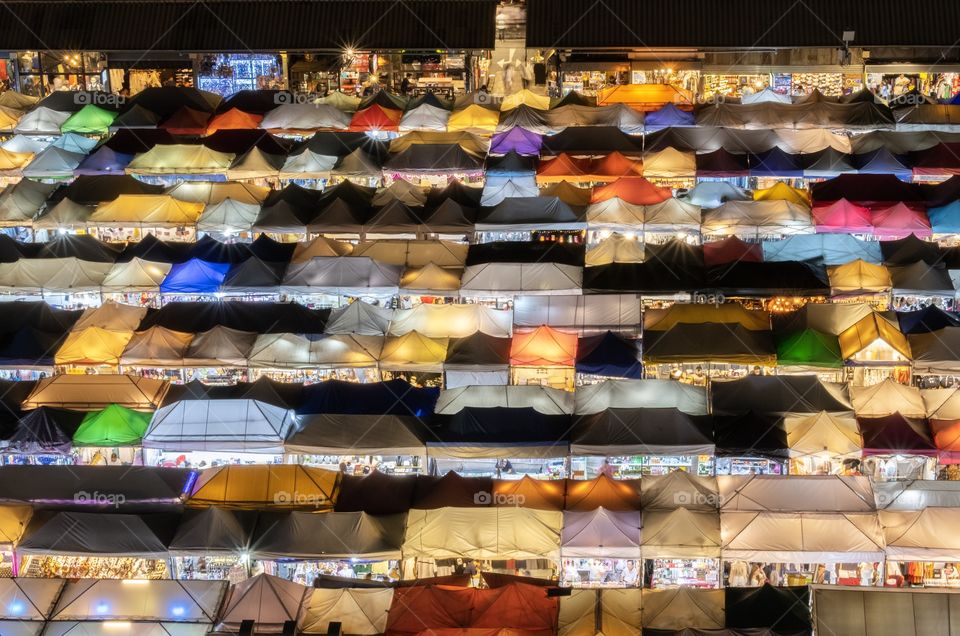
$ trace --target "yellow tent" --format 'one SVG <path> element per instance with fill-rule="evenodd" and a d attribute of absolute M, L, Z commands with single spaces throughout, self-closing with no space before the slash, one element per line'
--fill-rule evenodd
<path fill-rule="evenodd" d="M 696 174 L 696 154 L 692 152 L 682 152 L 671 147 L 663 150 L 646 154 L 643 158 L 643 176 L 647 178 L 676 178 L 691 177 Z"/>
<path fill-rule="evenodd" d="M 827 271 L 832 294 L 836 295 L 845 294 L 868 294 L 889 292 L 892 288 L 892 280 L 889 272 L 885 266 L 865 262 L 861 258 L 845 264 L 828 267 Z"/>
<path fill-rule="evenodd" d="M 644 329 L 651 331 L 665 331 L 680 323 L 691 324 L 703 324 L 707 323 L 722 324 L 738 324 L 751 331 L 762 331 L 770 329 L 770 323 L 769 314 L 764 311 L 748 310 L 738 303 L 726 303 L 715 305 L 677 303 L 667 309 L 658 310 L 654 309 L 646 311 L 644 319 Z"/>
<path fill-rule="evenodd" d="M 88 225 L 132 225 L 173 226 L 195 225 L 204 208 L 204 203 L 183 201 L 167 195 L 121 194 L 114 200 L 100 204 L 89 218 Z"/>
<path fill-rule="evenodd" d="M 390 336 L 385 339 L 380 359 L 381 368 L 389 370 L 440 372 L 447 353 L 448 338 L 429 338 L 415 331 L 412 331 L 401 336 Z"/>
<path fill-rule="evenodd" d="M 26 410 L 43 406 L 84 411 L 97 411 L 102 410 L 113 404 L 136 410 L 151 411 L 157 408 L 171 385 L 164 380 L 121 374 L 104 374 L 88 375 L 61 374 L 39 380 L 21 407 Z"/>
<path fill-rule="evenodd" d="M 0 147 L 0 174 L 4 174 L 8 175 L 15 174 L 19 174 L 23 167 L 32 161 L 34 153 L 24 153 L 12 152 Z"/>
<path fill-rule="evenodd" d="M 778 182 L 773 186 L 766 189 L 756 190 L 754 193 L 754 200 L 783 200 L 810 208 L 810 203 L 808 193 L 804 190 L 794 188 L 783 182 Z"/>
<path fill-rule="evenodd" d="M 93 327 L 89 327 L 82 330 L 70 332 L 62 345 L 55 355 L 55 365 L 106 365 L 117 366 L 124 350 L 133 336 L 133 331 L 114 331 Z"/>
<path fill-rule="evenodd" d="M 266 508 L 284 510 L 295 509 L 323 511 L 332 509 L 338 493 L 339 483 L 339 472 L 293 464 L 247 465 L 230 464 L 202 471 L 191 493 L 187 505 L 193 507 L 216 506 L 237 509 L 255 509 Z"/>
<path fill-rule="evenodd" d="M 609 87 L 601 90 L 598 95 L 597 102 L 599 106 L 621 103 L 641 111 L 649 111 L 656 110 L 667 104 L 673 104 L 682 109 L 689 109 L 694 104 L 692 92 L 666 84 L 629 84 Z"/>
<path fill-rule="evenodd" d="M 480 133 L 491 133 L 495 132 L 499 119 L 499 113 L 476 104 L 472 104 L 461 110 L 452 113 L 447 124 L 448 131 L 464 131 Z"/>
<path fill-rule="evenodd" d="M 526 88 L 504 98 L 501 104 L 501 111 L 507 111 L 525 105 L 538 110 L 549 110 L 550 106 L 550 98 L 544 95 L 536 94 Z"/>
<path fill-rule="evenodd" d="M 429 131 L 413 131 L 401 135 L 390 142 L 389 150 L 391 154 L 403 152 L 413 145 L 423 144 L 458 145 L 467 152 L 479 155 L 484 155 L 489 151 L 490 140 L 472 133 L 463 131 L 454 131 L 450 128 L 451 132 Z"/>
<path fill-rule="evenodd" d="M 14 545 L 18 543 L 32 515 L 32 507 L 28 505 L 4 505 L 0 507 L 0 544 L 7 544 Z"/>
<path fill-rule="evenodd" d="M 877 313 L 872 313 L 839 334 L 838 338 L 840 343 L 841 353 L 844 360 L 855 359 L 862 362 L 879 361 L 908 361 L 911 357 L 911 350 L 907 338 L 897 327 Z"/>
<path fill-rule="evenodd" d="M 236 158 L 235 154 L 215 151 L 202 145 L 180 144 L 158 144 L 146 152 L 136 155 L 125 170 L 129 174 L 161 175 L 168 174 L 224 174 Z"/>
<path fill-rule="evenodd" d="M 8 107 L 0 104 L 0 130 L 8 131 L 12 131 L 16 126 L 23 114 L 23 112 L 17 109 Z"/>
<path fill-rule="evenodd" d="M 255 185 L 245 182 L 233 182 L 185 181 L 177 184 L 167 189 L 164 193 L 182 201 L 199 202 L 208 205 L 217 204 L 228 198 L 241 203 L 252 204 L 259 204 L 263 202 L 271 191 L 268 187 Z"/>

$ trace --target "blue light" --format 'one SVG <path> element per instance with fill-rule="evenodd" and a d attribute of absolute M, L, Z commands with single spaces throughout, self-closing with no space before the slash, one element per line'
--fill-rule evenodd
<path fill-rule="evenodd" d="M 23 613 L 25 609 L 25 604 L 18 600 L 15 600 L 10 603 L 7 608 L 8 612 L 12 615 L 19 615 Z"/>
<path fill-rule="evenodd" d="M 172 615 L 175 616 L 179 617 L 184 615 L 185 611 L 184 607 L 180 606 L 174 606 L 171 610 Z"/>
<path fill-rule="evenodd" d="M 107 614 L 110 610 L 109 604 L 102 602 L 97 605 L 95 609 L 98 614 Z"/>

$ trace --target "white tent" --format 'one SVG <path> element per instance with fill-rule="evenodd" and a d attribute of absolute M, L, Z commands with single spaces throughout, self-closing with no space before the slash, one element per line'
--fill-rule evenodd
<path fill-rule="evenodd" d="M 960 482 L 954 481 L 932 480 L 914 480 L 912 481 L 896 481 L 878 482 L 874 484 L 875 494 L 878 509 L 896 511 L 917 511 L 929 508 L 960 508 Z"/>
<path fill-rule="evenodd" d="M 616 196 L 603 201 L 592 203 L 587 207 L 586 214 L 589 229 L 609 229 L 627 232 L 642 232 L 645 218 L 645 206 L 627 202 Z"/>
<path fill-rule="evenodd" d="M 258 336 L 250 352 L 248 360 L 249 366 L 257 368 L 362 368 L 376 367 L 383 347 L 383 338 L 379 336 L 368 336 L 349 334 L 328 335 L 321 338 L 309 339 L 299 334 L 281 333 L 279 334 L 262 334 Z"/>
<path fill-rule="evenodd" d="M 533 327 L 548 325 L 555 328 L 568 327 L 623 330 L 633 329 L 641 322 L 640 313 L 640 304 L 636 294 L 605 294 L 596 296 L 565 295 L 553 296 L 517 296 L 514 300 L 514 322 L 516 326 Z"/>
<path fill-rule="evenodd" d="M 202 450 L 282 453 L 284 441 L 296 425 L 292 411 L 253 399 L 224 399 L 220 400 L 183 400 L 167 405 L 155 412 L 143 440 L 143 447 L 178 451 Z"/>
<path fill-rule="evenodd" d="M 719 514 L 714 511 L 694 511 L 681 506 L 671 511 L 644 511 L 641 548 L 644 559 L 671 558 L 720 558 L 720 523 Z"/>
<path fill-rule="evenodd" d="M 172 623 L 192 623 L 203 624 L 208 631 L 226 591 L 227 583 L 223 581 L 185 580 L 102 580 L 83 579 L 68 581 L 51 616 L 52 621 L 102 621 L 106 620 L 133 621 L 160 621 Z"/>
<path fill-rule="evenodd" d="M 316 257 L 307 262 L 289 265 L 282 284 L 288 291 L 298 293 L 330 293 L 349 296 L 392 295 L 397 293 L 401 272 L 401 267 L 383 264 L 366 257 L 345 256 L 347 257 Z"/>
<path fill-rule="evenodd" d="M 321 129 L 346 129 L 349 125 L 351 116 L 329 104 L 295 103 L 281 105 L 265 114 L 259 126 L 263 129 L 282 132 L 288 132 L 311 131 Z"/>
<path fill-rule="evenodd" d="M 927 419 L 946 420 L 955 420 L 960 419 L 960 389 L 955 387 L 949 388 L 926 389 L 921 390 L 921 396 L 924 402 Z"/>
<path fill-rule="evenodd" d="M 137 293 L 152 292 L 159 293 L 160 285 L 173 266 L 168 263 L 147 261 L 138 257 L 136 257 L 125 263 L 119 262 L 113 265 L 102 282 L 103 291 L 107 293 Z"/>
<path fill-rule="evenodd" d="M 850 137 L 822 128 L 796 130 L 792 129 L 778 129 L 772 130 L 778 141 L 777 147 L 790 154 L 808 154 L 818 152 L 830 148 L 844 154 L 853 154 L 852 146 Z"/>
<path fill-rule="evenodd" d="M 762 234 L 772 234 L 783 235 L 813 233 L 814 227 L 809 208 L 784 200 L 763 200 L 761 201 L 729 201 L 716 208 L 704 212 L 701 226 L 703 234 L 713 234 L 734 235 L 750 237 Z"/>
<path fill-rule="evenodd" d="M 246 366 L 248 358 L 258 335 L 253 332 L 247 332 L 229 328 L 221 325 L 217 325 L 207 331 L 195 334 L 193 339 L 184 355 L 183 362 L 184 367 L 241 367 Z"/>
<path fill-rule="evenodd" d="M 242 202 L 228 197 L 217 203 L 207 206 L 197 221 L 197 230 L 209 233 L 238 233 L 251 231 L 254 223 L 260 211 L 260 204 Z"/>
<path fill-rule="evenodd" d="M 451 114 L 448 110 L 428 104 L 422 104 L 404 113 L 399 123 L 399 132 L 405 132 L 418 130 L 433 131 L 446 131 L 447 127 L 447 122 Z"/>
<path fill-rule="evenodd" d="M 337 156 L 321 155 L 306 148 L 297 154 L 288 155 L 279 173 L 280 179 L 327 179 L 338 160 Z"/>
<path fill-rule="evenodd" d="M 843 586 L 828 585 L 815 587 L 812 592 L 813 614 L 817 634 L 842 634 L 852 636 L 924 636 L 930 634 L 957 635 L 956 616 L 960 608 L 960 597 L 952 590 L 933 589 L 863 588 Z"/>
<path fill-rule="evenodd" d="M 94 206 L 79 204 L 65 197 L 54 205 L 45 209 L 41 216 L 37 217 L 33 224 L 34 228 L 51 230 L 83 228 L 87 227 L 87 222 L 94 210 Z"/>
<path fill-rule="evenodd" d="M 696 155 L 692 152 L 682 152 L 670 146 L 662 150 L 645 154 L 643 158 L 643 176 L 647 178 L 676 178 L 691 177 L 696 174 Z"/>
<path fill-rule="evenodd" d="M 46 259 L 22 259 L 12 263 L 0 263 L 0 290 L 9 293 L 31 294 L 50 293 L 72 293 L 98 291 L 113 264 L 87 261 L 82 261 L 74 257 Z"/>
<path fill-rule="evenodd" d="M 543 262 L 541 263 L 487 263 L 467 266 L 464 270 L 461 282 L 460 296 L 500 296 L 517 294 L 536 295 L 569 294 L 582 293 L 582 267 L 557 263 Z"/>
<path fill-rule="evenodd" d="M 707 415 L 707 397 L 705 388 L 670 380 L 642 379 L 644 380 L 609 380 L 595 384 L 578 387 L 575 396 L 576 401 L 575 412 L 579 415 L 584 415 L 598 413 L 611 408 L 674 408 L 691 415 Z"/>
<path fill-rule="evenodd" d="M 641 500 L 644 510 L 671 510 L 682 507 L 691 510 L 716 510 L 720 504 L 716 478 L 696 476 L 686 471 L 673 471 L 664 475 L 644 477 L 641 481 Z"/>
<path fill-rule="evenodd" d="M 882 561 L 884 557 L 884 536 L 876 513 L 817 513 L 729 512 L 721 511 L 720 516 L 723 557 L 728 560 L 799 563 L 873 562 Z"/>
<path fill-rule="evenodd" d="M 413 330 L 429 337 L 443 337 L 458 338 L 470 336 L 478 331 L 491 336 L 509 338 L 512 334 L 512 310 L 499 310 L 479 304 L 421 304 L 412 309 L 399 309 L 394 312 L 388 331 L 388 335 L 403 335 Z"/>
<path fill-rule="evenodd" d="M 683 198 L 686 202 L 705 208 L 715 208 L 728 201 L 752 201 L 752 194 L 746 190 L 724 181 L 707 181 L 698 183 L 694 188 L 687 191 Z"/>
<path fill-rule="evenodd" d="M 563 526 L 561 538 L 561 553 L 563 558 L 601 558 L 640 559 L 641 517 L 639 511 L 611 511 L 600 507 L 590 511 L 564 511 L 563 516 Z"/>
<path fill-rule="evenodd" d="M 62 579 L 20 578 L 0 578 L 0 633 L 11 636 L 35 636 L 40 633 L 44 621 L 48 619 L 52 613 L 56 602 L 61 594 L 66 581 Z"/>
<path fill-rule="evenodd" d="M 380 589 L 346 588 L 344 589 L 316 589 L 308 596 L 299 627 L 305 634 L 328 634 L 329 625 L 333 622 L 341 623 L 342 633 L 361 636 L 381 634 L 386 631 L 386 624 L 394 593 L 393 588 Z"/>
<path fill-rule="evenodd" d="M 36 179 L 53 178 L 65 178 L 72 177 L 74 171 L 86 155 L 82 153 L 72 152 L 51 145 L 36 155 L 22 170 L 23 176 Z"/>
<path fill-rule="evenodd" d="M 889 559 L 908 561 L 960 561 L 960 536 L 954 530 L 960 522 L 960 508 L 934 508 L 930 507 L 917 511 L 898 511 L 882 510 L 879 514 L 886 542 L 886 554 Z"/>
<path fill-rule="evenodd" d="M 606 265 L 614 263 L 640 263 L 644 261 L 645 257 L 644 243 L 619 233 L 615 233 L 588 249 L 585 258 L 585 263 L 587 267 Z"/>
<path fill-rule="evenodd" d="M 502 202 L 505 198 L 522 197 L 535 197 L 539 195 L 539 190 L 534 176 L 527 177 L 516 177 L 506 178 L 488 177 L 485 182 L 480 202 L 481 206 L 494 206 Z"/>
<path fill-rule="evenodd" d="M 385 240 L 362 242 L 355 245 L 352 254 L 356 256 L 366 256 L 383 263 L 413 268 L 420 268 L 431 264 L 446 268 L 455 268 L 464 266 L 469 248 L 467 244 L 433 240 Z"/>
<path fill-rule="evenodd" d="M 698 589 L 687 587 L 679 587 L 671 589 L 645 589 L 642 593 L 642 625 L 644 629 L 673 630 L 700 629 L 706 630 L 721 629 L 725 628 L 725 593 L 723 589 L 712 590 Z"/>
<path fill-rule="evenodd" d="M 558 558 L 562 512 L 529 509 L 520 507 L 458 508 L 449 507 L 430 510 L 413 509 L 409 511 L 402 551 L 405 557 L 418 557 L 439 559 L 460 557 L 479 559 Z"/>
<path fill-rule="evenodd" d="M 558 624 L 558 636 L 634 636 L 640 632 L 641 618 L 641 590 L 637 588 L 606 588 L 601 590 L 573 589 L 570 595 L 560 597 Z"/>
<path fill-rule="evenodd" d="M 9 152 L 35 154 L 41 151 L 51 143 L 47 140 L 19 134 L 0 143 L 0 147 Z"/>
<path fill-rule="evenodd" d="M 869 478 L 860 476 L 791 476 L 787 479 L 771 475 L 723 475 L 717 477 L 721 511 L 831 512 L 867 512 L 876 510 L 872 487 Z"/>
<path fill-rule="evenodd" d="M 262 574 L 233 586 L 225 603 L 216 630 L 237 632 L 243 620 L 255 620 L 254 633 L 281 633 L 285 622 L 290 620 L 298 621 L 302 613 L 305 601 L 310 591 L 308 587 L 266 574 Z"/>
<path fill-rule="evenodd" d="M 862 441 L 857 423 L 852 413 L 830 413 L 823 411 L 815 414 L 786 414 L 783 420 L 783 425 L 786 431 L 790 457 L 802 457 L 821 454 L 828 454 L 833 457 L 858 456 L 862 455 Z"/>
<path fill-rule="evenodd" d="M 61 126 L 71 115 L 71 113 L 57 111 L 45 106 L 40 106 L 30 111 L 20 118 L 13 132 L 18 134 L 41 135 L 59 135 Z"/>
<path fill-rule="evenodd" d="M 441 391 L 434 410 L 435 413 L 446 415 L 458 413 L 465 408 L 532 408 L 538 412 L 547 415 L 561 415 L 573 413 L 573 393 L 548 387 L 529 385 L 509 385 L 507 386 L 465 386 Z"/>
<path fill-rule="evenodd" d="M 858 417 L 884 417 L 897 413 L 905 417 L 925 418 L 927 409 L 919 389 L 901 384 L 889 377 L 882 382 L 868 387 L 850 387 L 851 397 L 854 409 Z"/>
<path fill-rule="evenodd" d="M 386 335 L 387 331 L 393 315 L 393 310 L 388 308 L 369 304 L 363 301 L 358 300 L 343 307 L 332 310 L 324 331 L 330 334 Z"/>

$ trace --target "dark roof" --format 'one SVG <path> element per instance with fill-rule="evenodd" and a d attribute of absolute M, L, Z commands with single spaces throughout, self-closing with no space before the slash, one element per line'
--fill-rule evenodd
<path fill-rule="evenodd" d="M 838 47 L 844 30 L 855 31 L 854 46 L 952 46 L 957 37 L 950 25 L 960 19 L 960 5 L 948 0 L 921 0 L 915 3 L 881 0 L 872 4 L 868 13 L 857 0 L 808 0 L 799 4 L 788 0 L 737 0 L 733 2 L 708 4 L 698 0 L 658 0 L 643 3 L 632 0 L 609 0 L 600 4 L 589 0 L 528 0 L 526 46 L 531 47 L 565 48 L 636 47 L 759 48 L 772 47 Z"/>
<path fill-rule="evenodd" d="M 62 2 L 19 1 L 7 6 L 21 27 L 4 33 L 2 47 L 8 50 L 53 50 L 138 51 L 146 49 L 160 51 L 342 50 L 346 48 L 431 49 L 494 48 L 496 2 L 489 0 L 450 1 L 438 0 L 415 0 L 399 3 L 383 0 L 334 0 L 319 2 L 300 0 L 269 2 L 262 0 L 216 0 L 203 5 L 177 0 L 115 0 L 108 2 L 69 0 Z M 317 29 L 323 24 L 337 27 Z"/>

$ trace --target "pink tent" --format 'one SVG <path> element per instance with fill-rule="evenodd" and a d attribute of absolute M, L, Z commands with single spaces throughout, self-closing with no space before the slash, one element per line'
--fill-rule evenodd
<path fill-rule="evenodd" d="M 816 206 L 811 210 L 817 233 L 873 233 L 873 228 L 870 210 L 865 207 L 852 203 L 846 199 L 841 199 L 827 205 Z"/>
<path fill-rule="evenodd" d="M 871 211 L 871 221 L 874 227 L 874 234 L 879 237 L 888 238 L 902 238 L 913 234 L 919 237 L 930 237 L 932 233 L 930 222 L 925 211 L 909 208 L 903 201 L 888 207 Z"/>

